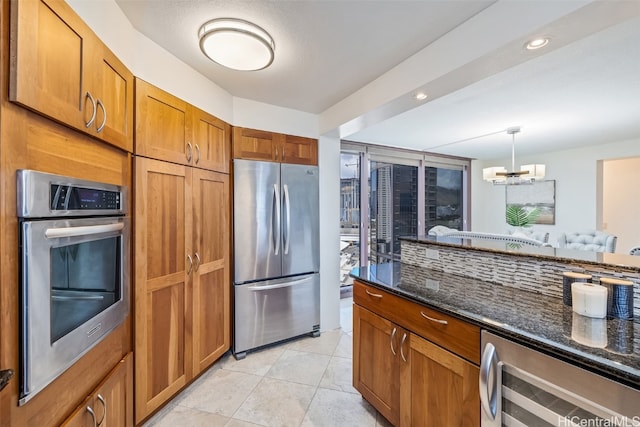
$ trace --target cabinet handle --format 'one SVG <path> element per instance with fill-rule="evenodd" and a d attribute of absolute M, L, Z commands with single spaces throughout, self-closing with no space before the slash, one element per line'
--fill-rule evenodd
<path fill-rule="evenodd" d="M 191 162 L 192 158 L 192 150 L 193 152 L 192 144 L 189 142 L 187 142 L 187 144 L 186 157 L 188 162 Z"/>
<path fill-rule="evenodd" d="M 275 158 L 276 156 L 276 161 L 279 160 L 278 152 L 278 148 L 276 145 L 275 150 L 276 155 Z"/>
<path fill-rule="evenodd" d="M 13 376 L 15 372 L 11 369 L 7 369 L 5 370 L 1 370 L 0 373 L 0 391 L 5 388 Z"/>
<path fill-rule="evenodd" d="M 400 344 L 400 351 L 401 357 L 404 362 L 408 361 L 407 360 L 404 354 L 403 348 L 408 334 L 404 333 Z"/>
<path fill-rule="evenodd" d="M 97 99 L 96 103 L 97 107 L 100 107 L 103 112 L 103 119 L 101 124 L 96 128 L 97 133 L 100 133 L 103 129 L 106 123 L 107 117 L 106 109 L 105 108 L 101 100 Z"/>
<path fill-rule="evenodd" d="M 423 312 L 421 311 L 420 313 L 422 317 L 429 320 L 443 325 L 447 325 L 448 323 L 448 321 L 439 319 L 437 319 L 430 317 Z"/>
<path fill-rule="evenodd" d="M 498 358 L 494 344 L 487 343 L 482 356 L 479 373 L 479 392 L 482 409 L 492 422 L 496 420 L 498 403 L 502 399 L 500 394 L 502 385 L 498 383 L 499 379 L 497 371 L 498 367 Z M 493 371 L 493 377 L 490 381 L 489 377 Z M 490 386 L 492 390 L 489 390 Z"/>
<path fill-rule="evenodd" d="M 97 395 L 97 400 L 100 401 L 103 407 L 103 414 L 100 421 L 98 422 L 97 427 L 101 427 L 106 417 L 106 403 L 105 399 L 100 394 Z"/>
<path fill-rule="evenodd" d="M 282 159 L 284 162 L 285 158 L 285 149 L 283 146 L 282 153 Z"/>
<path fill-rule="evenodd" d="M 87 412 L 89 412 L 93 420 L 93 425 L 94 427 L 98 427 L 97 423 L 97 419 L 93 410 L 90 406 L 87 406 L 86 408 Z"/>
<path fill-rule="evenodd" d="M 187 255 L 187 258 L 189 262 L 189 266 L 187 271 L 187 275 L 190 275 L 193 270 L 193 260 L 191 256 L 192 255 Z"/>
<path fill-rule="evenodd" d="M 196 156 L 195 163 L 198 164 L 200 160 L 200 148 L 198 144 L 195 144 Z"/>
<path fill-rule="evenodd" d="M 397 332 L 397 328 L 394 327 L 390 339 L 390 343 L 391 351 L 394 356 L 397 354 L 394 348 L 393 343 L 395 336 Z"/>
<path fill-rule="evenodd" d="M 194 255 L 196 259 L 195 270 L 195 272 L 197 272 L 201 263 L 201 259 L 197 251 L 196 253 L 195 251 Z"/>
<path fill-rule="evenodd" d="M 383 296 L 383 295 L 370 292 L 368 289 L 365 289 L 366 294 L 372 297 L 378 298 L 382 298 Z"/>
<path fill-rule="evenodd" d="M 93 110 L 92 115 L 88 122 L 85 123 L 86 128 L 89 128 L 93 123 L 96 117 L 97 108 L 96 107 L 96 102 L 88 90 L 85 97 L 89 99 L 91 102 Z"/>

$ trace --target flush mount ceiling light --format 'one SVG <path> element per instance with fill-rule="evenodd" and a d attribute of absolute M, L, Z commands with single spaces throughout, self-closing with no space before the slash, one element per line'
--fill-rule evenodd
<path fill-rule="evenodd" d="M 198 32 L 201 50 L 211 60 L 221 65 L 231 69 L 243 71 L 252 71 L 264 69 L 270 65 L 274 59 L 275 44 L 271 36 L 262 28 L 248 21 L 232 18 L 220 18 L 209 21 L 201 26 Z"/>
<path fill-rule="evenodd" d="M 530 40 L 525 45 L 525 46 L 527 50 L 535 50 L 541 48 L 545 46 L 549 43 L 550 39 L 546 37 L 541 37 Z"/>
<path fill-rule="evenodd" d="M 522 165 L 520 172 L 515 170 L 515 134 L 520 133 L 521 127 L 511 127 L 505 131 L 512 136 L 512 168 L 510 173 L 505 167 L 492 167 L 483 169 L 483 179 L 497 185 L 508 185 L 531 184 L 538 180 L 542 180 L 545 175 L 545 165 L 541 164 Z"/>

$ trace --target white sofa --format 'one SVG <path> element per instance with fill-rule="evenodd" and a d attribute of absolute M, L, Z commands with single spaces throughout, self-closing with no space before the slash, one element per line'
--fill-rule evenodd
<path fill-rule="evenodd" d="M 503 234 L 482 232 L 462 231 L 453 229 L 443 226 L 435 226 L 428 231 L 428 235 L 433 236 L 441 236 L 449 238 L 483 239 L 488 240 L 499 241 L 507 243 L 511 243 L 535 246 L 540 246 L 547 245 L 545 242 L 528 237 L 524 235 L 521 236 L 512 234 Z"/>

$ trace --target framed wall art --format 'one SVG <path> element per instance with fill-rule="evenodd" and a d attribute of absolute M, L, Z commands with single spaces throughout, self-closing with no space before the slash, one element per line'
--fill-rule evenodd
<path fill-rule="evenodd" d="M 529 211 L 539 209 L 539 215 L 534 223 L 551 225 L 555 224 L 555 180 L 549 180 L 536 182 L 530 185 L 506 185 L 506 205 L 517 205 Z"/>

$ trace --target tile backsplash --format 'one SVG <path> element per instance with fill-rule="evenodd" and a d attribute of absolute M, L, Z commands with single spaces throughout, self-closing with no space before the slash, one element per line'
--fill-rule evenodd
<path fill-rule="evenodd" d="M 556 261 L 545 257 L 503 253 L 472 248 L 461 248 L 425 242 L 418 242 L 403 240 L 401 244 L 401 262 L 407 264 L 495 283 L 555 297 L 562 298 L 562 272 L 573 271 L 593 275 L 593 283 L 599 284 L 600 277 L 612 277 L 623 278 L 634 282 L 634 315 L 640 318 L 640 272 L 636 270 L 602 265 L 561 260 Z"/>

